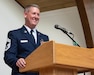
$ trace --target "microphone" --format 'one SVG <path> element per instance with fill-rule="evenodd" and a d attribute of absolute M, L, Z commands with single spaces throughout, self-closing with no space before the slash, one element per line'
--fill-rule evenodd
<path fill-rule="evenodd" d="M 56 24 L 54 27 L 57 29 L 59 29 L 65 33 L 72 34 L 73 36 L 73 33 L 67 30 L 59 25 Z"/>
<path fill-rule="evenodd" d="M 74 34 L 69 31 L 68 31 L 64 28 L 59 25 L 55 24 L 57 25 L 53 26 L 57 29 L 59 29 L 65 33 L 76 45 L 80 47 L 80 45 L 68 34 L 72 34 L 74 38 Z"/>

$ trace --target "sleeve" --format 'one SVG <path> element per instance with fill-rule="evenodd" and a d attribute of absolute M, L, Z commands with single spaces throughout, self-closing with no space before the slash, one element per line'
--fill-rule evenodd
<path fill-rule="evenodd" d="M 45 41 L 49 41 L 49 37 L 47 35 L 43 35 L 44 42 Z"/>
<path fill-rule="evenodd" d="M 47 35 L 46 37 L 46 41 L 49 41 L 49 37 Z"/>
<path fill-rule="evenodd" d="M 8 40 L 7 40 L 4 54 L 4 60 L 6 64 L 12 68 L 15 68 L 16 66 L 16 61 L 18 60 L 17 55 L 17 39 L 15 37 L 16 34 L 13 34 L 13 32 L 9 32 L 8 35 Z"/>

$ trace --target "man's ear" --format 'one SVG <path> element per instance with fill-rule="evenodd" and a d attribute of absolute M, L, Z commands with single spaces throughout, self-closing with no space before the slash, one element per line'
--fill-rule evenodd
<path fill-rule="evenodd" d="M 27 17 L 27 13 L 24 13 L 24 17 L 26 18 Z"/>

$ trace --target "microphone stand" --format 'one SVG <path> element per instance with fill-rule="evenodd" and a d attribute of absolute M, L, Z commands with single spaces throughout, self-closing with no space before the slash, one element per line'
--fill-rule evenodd
<path fill-rule="evenodd" d="M 63 31 L 74 43 L 78 46 L 80 47 L 80 45 L 67 33 L 69 32 Z"/>
<path fill-rule="evenodd" d="M 55 28 L 60 30 L 64 32 L 76 45 L 80 47 L 80 45 L 69 35 L 65 28 L 61 28 L 59 25 L 55 25 Z"/>

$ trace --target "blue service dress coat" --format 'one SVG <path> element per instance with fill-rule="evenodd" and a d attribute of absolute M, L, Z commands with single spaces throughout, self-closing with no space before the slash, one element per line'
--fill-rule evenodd
<path fill-rule="evenodd" d="M 31 53 L 39 46 L 41 45 L 41 40 L 44 41 L 49 41 L 49 37 L 48 36 L 41 33 L 37 31 L 37 44 L 36 44 L 31 40 L 35 40 L 33 39 L 32 39 L 30 34 L 29 34 L 27 30 L 24 26 L 21 28 L 16 30 L 10 31 L 9 30 L 8 36 L 8 40 L 6 44 L 6 50 L 4 54 L 4 60 L 6 64 L 12 68 L 12 75 L 40 75 L 37 73 L 28 73 L 30 72 L 26 73 L 27 72 L 23 73 L 19 73 L 19 69 L 16 65 L 17 60 L 20 58 L 25 58 Z"/>

